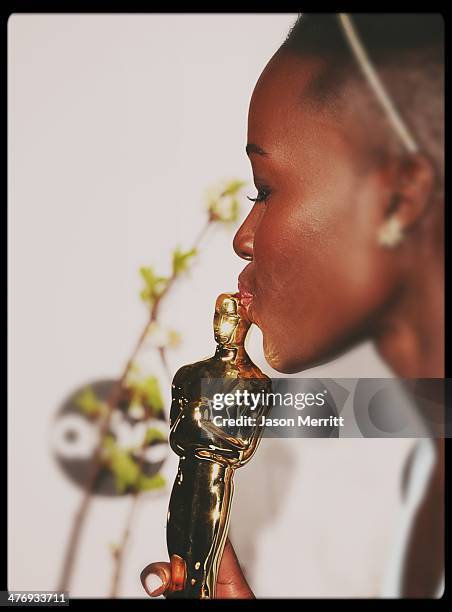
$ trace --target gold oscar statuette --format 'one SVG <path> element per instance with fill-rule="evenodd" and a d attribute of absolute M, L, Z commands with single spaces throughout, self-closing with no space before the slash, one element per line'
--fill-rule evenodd
<path fill-rule="evenodd" d="M 238 415 L 244 418 L 226 418 L 226 411 L 216 412 L 212 403 L 212 394 L 206 393 L 206 389 L 215 388 L 217 392 L 233 394 L 238 390 L 264 395 L 271 391 L 271 381 L 250 359 L 244 347 L 245 338 L 251 325 L 238 293 L 223 293 L 216 300 L 214 317 L 215 353 L 211 358 L 181 367 L 174 376 L 172 387 L 172 400 L 170 416 L 170 446 L 180 457 L 177 475 L 172 489 L 167 518 L 167 543 L 171 566 L 171 584 L 166 594 L 168 598 L 214 599 L 218 570 L 227 536 L 234 487 L 233 480 L 235 470 L 248 462 L 256 450 L 264 430 L 261 422 L 270 409 L 264 400 L 252 409 L 246 405 L 227 405 L 227 417 Z"/>

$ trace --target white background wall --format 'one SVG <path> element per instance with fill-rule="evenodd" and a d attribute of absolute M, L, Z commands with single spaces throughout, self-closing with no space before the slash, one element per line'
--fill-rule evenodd
<path fill-rule="evenodd" d="M 163 274 L 169 271 L 170 252 L 177 244 L 188 248 L 205 218 L 203 195 L 208 186 L 228 177 L 247 179 L 246 195 L 255 195 L 250 168 L 245 152 L 248 103 L 257 78 L 295 19 L 295 14 L 185 15 L 51 15 L 15 14 L 8 22 L 9 202 L 9 468 L 9 589 L 55 589 L 68 533 L 81 493 L 56 467 L 50 451 L 51 422 L 64 398 L 74 389 L 93 380 L 118 376 L 146 320 L 146 309 L 137 296 L 141 286 L 139 266 L 153 263 Z M 252 463 L 238 473 L 230 536 L 257 596 L 374 596 L 377 592 L 400 509 L 400 469 L 412 443 L 407 440 L 264 440 Z M 204 251 L 187 281 L 182 281 L 165 304 L 162 321 L 183 331 L 184 344 L 169 354 L 171 370 L 212 353 L 211 317 L 216 294 L 236 288 L 236 277 L 244 265 L 232 251 L 232 237 L 236 228 L 216 227 L 203 244 Z M 108 542 L 117 541 L 130 504 L 129 499 L 95 499 L 89 514 L 71 591 L 73 596 L 107 596 L 112 566 Z M 166 558 L 165 528 L 169 489 L 144 498 L 137 515 L 120 592 L 122 596 L 143 597 L 139 573 L 148 562 Z M 384 376 L 388 373 L 369 346 L 363 346 L 333 363 L 303 374 L 309 376 Z M 268 374 L 274 374 L 262 358 L 260 330 L 253 329 L 249 353 Z M 170 456 L 163 471 L 171 483 L 178 462 Z M 190 326 L 183 305 L 190 303 Z M 241 219 L 250 203 L 244 198 Z"/>

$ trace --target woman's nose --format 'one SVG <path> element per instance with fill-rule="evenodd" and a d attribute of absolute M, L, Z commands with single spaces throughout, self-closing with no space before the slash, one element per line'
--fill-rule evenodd
<path fill-rule="evenodd" d="M 258 215 L 256 213 L 254 206 L 236 233 L 233 242 L 233 248 L 236 254 L 241 258 L 249 261 L 253 260 L 253 246 L 257 220 Z"/>

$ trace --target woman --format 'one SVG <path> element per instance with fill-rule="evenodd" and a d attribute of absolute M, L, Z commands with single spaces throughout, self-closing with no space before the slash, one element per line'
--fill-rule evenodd
<path fill-rule="evenodd" d="M 271 367 L 282 373 L 299 372 L 332 359 L 368 338 L 372 339 L 383 361 L 401 378 L 444 378 L 443 161 L 443 21 L 439 15 L 365 14 L 347 15 L 302 15 L 262 73 L 253 92 L 249 112 L 247 153 L 251 161 L 257 194 L 253 208 L 234 237 L 234 251 L 249 263 L 239 277 L 239 288 L 253 322 L 262 330 L 265 356 Z M 436 440 L 434 464 L 410 525 L 401 566 L 401 597 L 433 597 L 438 590 L 443 570 L 443 445 Z M 221 562 L 217 594 L 219 598 L 253 597 L 229 541 Z M 155 562 L 143 570 L 142 579 L 147 592 L 155 597 L 165 592 L 169 583 L 169 564 Z"/>

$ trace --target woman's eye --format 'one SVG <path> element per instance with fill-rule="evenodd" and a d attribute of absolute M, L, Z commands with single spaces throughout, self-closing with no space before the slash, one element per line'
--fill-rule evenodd
<path fill-rule="evenodd" d="M 258 189 L 258 194 L 256 198 L 252 198 L 248 196 L 247 197 L 250 201 L 257 202 L 262 202 L 266 200 L 270 194 L 270 190 L 266 188 L 262 188 Z"/>

